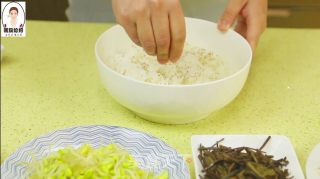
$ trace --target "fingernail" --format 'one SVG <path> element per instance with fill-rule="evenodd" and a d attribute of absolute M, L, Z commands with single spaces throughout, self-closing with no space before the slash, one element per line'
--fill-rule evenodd
<path fill-rule="evenodd" d="M 161 64 L 166 64 L 168 61 L 168 59 L 158 59 L 158 62 Z"/>
<path fill-rule="evenodd" d="M 156 53 L 154 52 L 150 53 L 149 54 L 149 55 L 154 56 L 156 56 Z"/>
<path fill-rule="evenodd" d="M 155 56 L 156 55 L 154 51 L 152 52 L 153 51 L 148 51 L 144 50 L 148 55 Z"/>
<path fill-rule="evenodd" d="M 220 21 L 219 22 L 219 26 L 221 30 L 229 30 L 227 29 L 231 26 L 230 25 L 226 20 L 222 20 Z"/>
<path fill-rule="evenodd" d="M 176 57 L 172 57 L 171 59 L 170 57 L 170 61 L 174 63 L 175 63 L 180 59 Z"/>
<path fill-rule="evenodd" d="M 143 45 L 139 42 L 141 41 L 136 41 L 135 43 L 136 45 L 141 47 Z"/>

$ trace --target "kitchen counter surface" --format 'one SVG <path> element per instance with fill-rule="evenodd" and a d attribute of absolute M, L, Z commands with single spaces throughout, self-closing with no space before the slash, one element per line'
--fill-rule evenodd
<path fill-rule="evenodd" d="M 111 26 L 110 24 L 27 21 L 27 38 L 1 38 L 1 44 L 5 46 L 4 58 L 1 64 L 1 162 L 20 146 L 33 138 L 57 129 L 80 125 L 90 125 L 94 124 L 123 126 L 143 131 L 160 138 L 183 154 L 191 155 L 190 138 L 192 134 L 277 134 L 284 135 L 290 138 L 297 153 L 302 168 L 305 169 L 306 160 L 313 147 L 320 141 L 320 29 L 279 29 L 273 28 L 267 29 L 260 41 L 259 47 L 256 52 L 248 79 L 244 88 L 238 97 L 226 107 L 214 113 L 207 118 L 196 123 L 183 125 L 165 125 L 149 122 L 138 117 L 133 113 L 115 102 L 107 92 L 100 81 L 94 55 L 94 45 L 96 40 L 101 33 Z"/>

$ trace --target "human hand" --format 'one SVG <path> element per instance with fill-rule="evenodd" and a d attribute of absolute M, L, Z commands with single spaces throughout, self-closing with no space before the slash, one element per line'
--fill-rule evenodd
<path fill-rule="evenodd" d="M 226 8 L 223 14 L 218 23 L 218 27 L 220 31 L 225 31 L 232 25 L 235 20 L 237 20 L 237 24 L 234 30 L 239 33 L 245 38 L 246 38 L 250 45 L 253 51 L 256 48 L 259 38 L 265 29 L 266 28 L 267 20 L 267 0 L 229 0 Z"/>
<path fill-rule="evenodd" d="M 122 26 L 123 26 L 129 36 L 134 43 L 144 48 L 145 51 L 150 55 L 156 55 L 159 63 L 163 64 L 169 61 L 176 62 L 180 56 L 181 56 L 185 40 L 186 33 L 184 15 L 179 0 L 112 0 L 113 9 L 117 22 Z"/>

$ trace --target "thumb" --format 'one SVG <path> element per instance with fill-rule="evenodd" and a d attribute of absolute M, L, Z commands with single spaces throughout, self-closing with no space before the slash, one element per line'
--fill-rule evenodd
<path fill-rule="evenodd" d="M 228 30 L 235 20 L 241 10 L 245 5 L 247 1 L 248 0 L 229 0 L 227 5 L 223 13 L 223 14 L 219 20 L 218 24 L 218 28 L 219 30 L 224 31 Z"/>

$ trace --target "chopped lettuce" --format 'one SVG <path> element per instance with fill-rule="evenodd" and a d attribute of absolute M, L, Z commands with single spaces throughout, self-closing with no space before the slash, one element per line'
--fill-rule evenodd
<path fill-rule="evenodd" d="M 110 144 L 96 149 L 92 148 L 89 144 L 86 144 L 77 149 L 69 148 L 62 149 L 55 153 L 53 153 L 39 161 L 34 161 L 29 164 L 28 167 L 30 175 L 27 177 L 30 179 L 169 179 L 168 172 L 164 171 L 158 175 L 144 170 L 140 169 L 137 163 L 131 155 L 126 151 L 114 144 Z"/>

